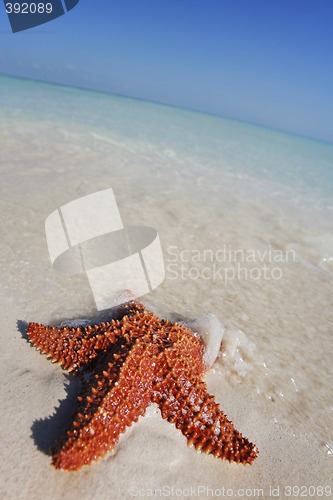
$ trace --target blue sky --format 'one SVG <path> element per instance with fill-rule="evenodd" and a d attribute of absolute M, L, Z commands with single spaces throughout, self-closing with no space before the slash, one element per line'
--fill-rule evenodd
<path fill-rule="evenodd" d="M 20 76 L 116 93 L 231 117 L 333 142 L 333 0 L 80 0 L 79 4 L 64 16 L 37 28 L 14 34 L 10 30 L 4 7 L 0 3 L 0 73 Z"/>

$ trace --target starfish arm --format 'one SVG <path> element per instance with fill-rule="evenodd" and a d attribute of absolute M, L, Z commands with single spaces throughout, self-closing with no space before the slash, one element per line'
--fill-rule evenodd
<path fill-rule="evenodd" d="M 67 470 L 77 470 L 111 451 L 119 439 L 120 434 L 143 414 L 151 400 L 152 384 L 155 368 L 154 357 L 155 347 L 151 345 L 145 345 L 140 342 L 136 342 L 130 351 L 124 346 L 123 350 L 109 356 L 106 360 L 103 367 L 99 367 L 94 376 L 94 383 L 84 387 L 78 398 L 80 402 L 72 424 L 66 435 L 64 443 L 53 454 L 52 462 L 55 467 Z"/>
<path fill-rule="evenodd" d="M 54 363 L 59 363 L 65 370 L 72 371 L 96 358 L 99 352 L 103 351 L 111 344 L 115 343 L 123 333 L 118 320 L 110 323 L 103 323 L 99 325 L 84 327 L 72 328 L 67 326 L 59 328 L 46 326 L 35 323 L 30 323 L 27 331 L 30 342 L 39 350 L 44 354 L 48 355 Z"/>
<path fill-rule="evenodd" d="M 155 400 L 158 404 L 163 418 L 176 425 L 186 437 L 189 445 L 193 444 L 196 449 L 233 462 L 251 464 L 258 454 L 256 446 L 246 439 L 235 429 L 233 424 L 220 409 L 213 396 L 208 393 L 205 382 L 190 375 L 182 374 L 182 384 L 170 374 L 154 393 Z"/>

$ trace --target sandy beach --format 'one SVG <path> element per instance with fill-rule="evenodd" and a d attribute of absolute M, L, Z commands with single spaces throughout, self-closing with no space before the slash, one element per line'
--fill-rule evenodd
<path fill-rule="evenodd" d="M 235 123 L 218 125 L 216 118 L 164 107 L 76 90 L 1 78 L 0 164 L 2 229 L 0 259 L 2 273 L 1 302 L 1 437 L 0 441 L 1 465 L 0 497 L 6 499 L 73 499 L 104 499 L 168 497 L 295 498 L 300 496 L 332 498 L 333 453 L 332 334 L 333 239 L 331 181 L 318 174 L 318 181 L 284 177 L 280 153 L 289 144 L 291 161 L 302 163 L 301 152 L 317 166 L 320 150 L 323 171 L 333 157 L 332 146 L 310 144 L 274 132 Z M 57 325 L 65 320 L 94 317 L 96 309 L 86 275 L 62 275 L 51 267 L 43 225 L 50 212 L 75 199 L 112 186 L 125 225 L 146 225 L 159 231 L 167 275 L 162 285 L 141 300 L 159 316 L 175 320 L 192 320 L 212 313 L 225 328 L 221 353 L 205 380 L 223 410 L 241 432 L 258 446 L 260 454 L 252 466 L 233 465 L 187 448 L 185 436 L 163 419 L 155 405 L 149 408 L 145 417 L 126 431 L 112 455 L 72 474 L 51 467 L 49 449 L 71 419 L 79 382 L 37 352 L 26 340 L 25 329 L 29 321 Z M 266 134 L 268 160 L 277 167 L 264 175 L 265 152 L 253 140 Z M 233 153 L 234 149 L 250 156 L 257 170 Z M 244 146 L 247 135 L 254 148 L 250 153 Z M 153 135 L 152 122 L 162 117 Z M 137 129 L 145 116 L 147 126 Z M 232 144 L 239 137 L 239 146 Z"/>

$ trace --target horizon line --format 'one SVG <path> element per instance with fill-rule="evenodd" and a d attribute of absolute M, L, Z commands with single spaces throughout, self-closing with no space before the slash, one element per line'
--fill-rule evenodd
<path fill-rule="evenodd" d="M 139 101 L 159 106 L 172 108 L 192 113 L 204 115 L 211 117 L 240 123 L 264 129 L 267 129 L 280 134 L 291 135 L 301 139 L 309 140 L 331 146 L 333 146 L 333 141 L 310 136 L 284 129 L 277 128 L 273 126 L 261 123 L 255 122 L 220 114 L 215 113 L 198 109 L 189 108 L 182 106 L 165 102 L 157 101 L 135 96 L 127 95 L 105 90 L 101 90 L 88 87 L 84 87 L 76 85 L 72 85 L 65 83 L 55 82 L 48 80 L 42 80 L 29 77 L 21 76 L 0 72 L 0 76 L 19 80 L 23 80 L 46 85 L 50 85 L 87 92 L 106 95 L 130 100 Z"/>

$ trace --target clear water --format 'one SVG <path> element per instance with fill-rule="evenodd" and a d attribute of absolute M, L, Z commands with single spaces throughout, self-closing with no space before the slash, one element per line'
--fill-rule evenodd
<path fill-rule="evenodd" d="M 117 96 L 48 84 L 38 84 L 32 81 L 1 77 L 0 81 L 1 99 L 1 110 L 17 116 L 23 113 L 31 116 L 35 119 L 62 121 L 67 119 L 73 124 L 82 125 L 104 131 L 121 140 L 149 143 L 160 149 L 180 149 L 183 153 L 197 157 L 205 164 L 214 165 L 231 170 L 236 169 L 244 173 L 255 174 L 275 180 L 307 187 L 321 195 L 333 195 L 333 144 L 326 143 L 215 116 L 202 114 Z"/>

